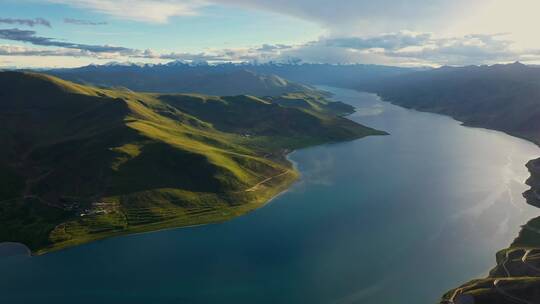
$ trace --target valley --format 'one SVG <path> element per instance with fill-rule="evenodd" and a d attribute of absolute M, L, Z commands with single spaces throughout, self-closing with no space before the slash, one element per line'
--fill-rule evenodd
<path fill-rule="evenodd" d="M 261 208 L 224 222 L 109 238 L 37 256 L 18 255 L 0 258 L 0 267 L 5 275 L 0 278 L 0 285 L 4 287 L 0 299 L 13 304 L 37 303 L 45 295 L 58 304 L 78 302 L 91 304 L 103 298 L 116 299 L 117 303 L 135 304 L 180 302 L 289 303 L 406 303 L 435 304 L 446 291 L 491 269 L 495 252 L 511 243 L 523 224 L 540 215 L 540 210 L 527 204 L 521 195 L 528 187 L 523 183 L 529 174 L 523 163 L 540 155 L 540 149 L 531 143 L 499 132 L 461 126 L 459 122 L 444 116 L 405 109 L 380 100 L 376 95 L 341 89 L 322 87 L 334 94 L 334 100 L 345 101 L 357 109 L 348 119 L 388 132 L 390 136 L 371 136 L 355 140 L 298 149 L 287 155 L 301 177 L 286 191 Z M 531 252 L 526 260 L 534 267 L 535 253 Z"/>
<path fill-rule="evenodd" d="M 0 304 L 405 304 L 540 304 L 540 41 L 536 32 L 540 0 L 380 0 L 0 0 Z"/>

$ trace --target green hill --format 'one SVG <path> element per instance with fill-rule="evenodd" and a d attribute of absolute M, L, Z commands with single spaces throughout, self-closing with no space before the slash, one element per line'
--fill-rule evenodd
<path fill-rule="evenodd" d="M 40 74 L 8 72 L 0 72 L 0 147 L 0 207 L 0 241 L 22 242 L 38 254 L 111 236 L 227 220 L 261 206 L 269 199 L 288 187 L 299 176 L 284 156 L 291 150 L 317 144 L 358 138 L 382 133 L 355 123 L 332 113 L 333 103 L 320 99 L 318 107 L 293 107 L 249 96 L 220 97 L 190 94 L 146 94 L 123 90 L 100 89 L 76 84 Z"/>

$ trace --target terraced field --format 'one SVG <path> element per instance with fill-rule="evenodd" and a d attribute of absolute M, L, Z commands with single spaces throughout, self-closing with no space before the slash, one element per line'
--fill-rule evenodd
<path fill-rule="evenodd" d="M 512 303 L 531 304 L 538 303 L 540 297 L 540 218 L 535 218 L 523 226 L 519 235 L 510 247 L 497 253 L 497 266 L 491 270 L 489 276 L 485 278 L 473 280 L 445 294 L 440 303 L 445 304 L 475 303 L 480 304 L 501 304 Z"/>

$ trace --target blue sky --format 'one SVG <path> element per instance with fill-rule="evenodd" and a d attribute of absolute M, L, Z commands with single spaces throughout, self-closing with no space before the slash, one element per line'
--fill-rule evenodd
<path fill-rule="evenodd" d="M 315 23 L 305 21 L 298 18 L 280 15 L 275 13 L 240 9 L 217 5 L 202 8 L 195 16 L 172 17 L 165 23 L 140 22 L 136 20 L 122 19 L 117 17 L 55 3 L 11 0 L 2 4 L 2 11 L 0 17 L 21 19 L 41 17 L 51 21 L 52 28 L 43 27 L 35 28 L 40 35 L 87 44 L 120 44 L 126 47 L 143 49 L 152 48 L 158 50 L 181 51 L 198 51 L 208 48 L 247 47 L 259 45 L 283 43 L 290 44 L 313 40 L 323 33 L 323 29 Z M 103 22 L 108 24 L 100 26 L 84 26 L 63 23 L 65 18 Z"/>
<path fill-rule="evenodd" d="M 540 9 L 536 0 L 477 0 L 472 4 L 464 0 L 378 0 L 343 0 L 339 1 L 313 0 L 0 0 L 0 66 L 37 67 L 74 66 L 111 61 L 162 62 L 173 60 L 242 61 L 285 61 L 293 58 L 307 62 L 388 64 L 405 66 L 478 64 L 515 61 L 537 62 L 540 56 L 540 42 L 535 33 L 537 19 L 534 13 Z"/>

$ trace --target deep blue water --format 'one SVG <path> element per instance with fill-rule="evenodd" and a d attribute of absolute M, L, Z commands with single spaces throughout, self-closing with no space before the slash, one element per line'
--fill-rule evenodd
<path fill-rule="evenodd" d="M 527 219 L 540 215 L 538 210 L 525 204 L 521 194 L 527 187 L 523 184 L 528 175 L 524 163 L 540 155 L 539 149 L 534 145 L 498 132 L 464 127 L 451 118 L 408 110 L 382 102 L 376 96 L 343 89 L 331 89 L 338 99 L 354 105 L 359 109 L 350 119 L 389 132 L 391 136 L 371 137 L 351 142 L 320 146 L 295 152 L 291 156 L 302 173 L 302 180 L 265 207 L 226 223 L 114 238 L 38 257 L 20 255 L 0 258 L 0 303 L 245 303 L 365 303 L 369 304 L 414 303 L 435 303 L 446 290 L 474 277 L 484 275 L 494 263 L 494 252 L 509 245 Z"/>

